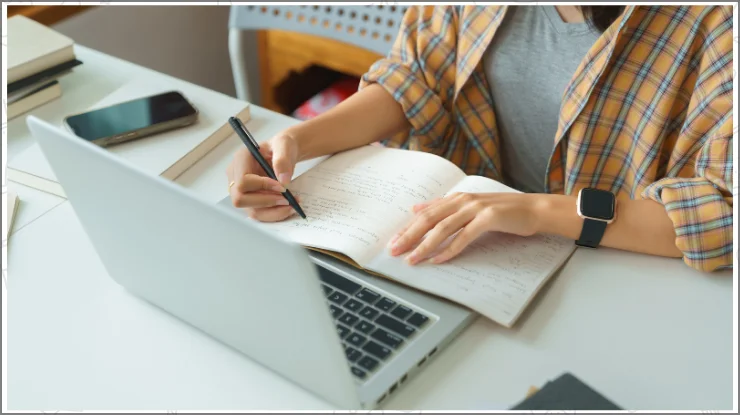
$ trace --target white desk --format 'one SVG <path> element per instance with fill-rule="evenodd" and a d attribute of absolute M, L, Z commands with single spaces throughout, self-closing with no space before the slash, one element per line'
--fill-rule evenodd
<path fill-rule="evenodd" d="M 530 385 L 539 385 L 568 370 L 627 409 L 731 409 L 733 404 L 732 353 L 732 273 L 706 275 L 694 272 L 680 262 L 602 249 L 577 251 L 558 277 L 544 290 L 516 329 L 508 330 L 480 319 L 428 366 L 422 377 L 413 379 L 387 402 L 386 409 L 503 409 L 521 400 Z M 8 409 L 72 410 L 101 409 L 332 409 L 328 405 L 241 355 L 127 293 L 109 279 L 67 201 L 23 189 L 28 203 L 21 209 L 37 212 L 11 236 L 9 247 L 8 316 Z M 78 56 L 86 63 L 64 82 L 64 98 L 34 113 L 48 120 L 59 120 L 63 114 L 89 106 L 128 76 L 146 76 L 149 70 L 79 47 Z M 206 200 L 216 202 L 226 195 L 224 169 L 239 142 L 225 142 L 177 180 Z M 249 126 L 259 140 L 265 139 L 294 121 L 254 106 Z M 11 156 L 30 142 L 22 122 L 15 119 L 9 127 Z"/>

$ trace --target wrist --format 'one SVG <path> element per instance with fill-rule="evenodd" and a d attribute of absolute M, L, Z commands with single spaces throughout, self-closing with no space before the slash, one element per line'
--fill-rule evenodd
<path fill-rule="evenodd" d="M 536 193 L 534 194 L 524 194 L 528 198 L 527 205 L 534 222 L 535 233 L 548 233 L 548 216 L 552 209 L 553 201 L 549 196 L 551 195 Z"/>
<path fill-rule="evenodd" d="M 304 161 L 316 157 L 311 155 L 311 146 L 309 140 L 310 135 L 305 130 L 304 126 L 305 122 L 299 124 L 288 128 L 289 129 L 284 130 L 282 134 L 292 141 L 296 148 L 297 162 Z"/>
<path fill-rule="evenodd" d="M 321 116 L 302 122 L 289 128 L 284 131 L 296 144 L 298 157 L 299 162 L 335 153 L 342 150 L 342 145 L 338 148 L 334 148 L 339 140 L 332 140 L 332 137 L 337 135 L 333 132 L 331 120 Z"/>
<path fill-rule="evenodd" d="M 577 215 L 576 202 L 577 198 L 573 196 L 553 194 L 532 194 L 534 200 L 530 204 L 535 220 L 535 225 L 537 233 L 561 235 L 573 239 L 577 239 L 580 233 L 584 221 Z"/>

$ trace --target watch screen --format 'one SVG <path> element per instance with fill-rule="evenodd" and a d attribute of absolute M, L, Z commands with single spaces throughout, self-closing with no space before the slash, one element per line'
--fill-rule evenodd
<path fill-rule="evenodd" d="M 581 200 L 580 207 L 581 213 L 588 217 L 606 220 L 610 220 L 614 218 L 614 195 L 611 193 L 606 191 L 593 189 L 584 189 L 581 194 Z"/>

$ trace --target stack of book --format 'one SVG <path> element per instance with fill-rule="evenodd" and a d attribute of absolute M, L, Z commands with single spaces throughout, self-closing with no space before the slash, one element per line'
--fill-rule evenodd
<path fill-rule="evenodd" d="M 250 107 L 248 103 L 194 84 L 159 73 L 152 73 L 146 77 L 133 78 L 90 107 L 89 110 L 107 107 L 169 91 L 180 91 L 199 111 L 197 124 L 116 145 L 105 148 L 110 152 L 150 174 L 162 177 L 169 180 L 174 180 L 222 142 L 228 139 L 239 140 L 226 120 L 231 116 L 236 116 L 246 123 L 250 120 Z M 8 180 L 49 193 L 66 198 L 66 194 L 57 179 L 38 143 L 35 143 L 7 161 L 6 176 Z"/>
<path fill-rule="evenodd" d="M 41 24 L 18 14 L 7 20 L 8 46 L 7 57 L 8 61 L 7 80 L 7 116 L 9 120 L 40 106 L 61 96 L 62 92 L 58 79 L 71 72 L 73 68 L 83 63 L 76 59 L 74 51 L 74 42 L 69 38 Z"/>

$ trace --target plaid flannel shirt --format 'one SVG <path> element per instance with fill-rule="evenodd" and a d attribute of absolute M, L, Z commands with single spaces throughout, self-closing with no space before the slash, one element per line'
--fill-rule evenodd
<path fill-rule="evenodd" d="M 732 266 L 733 140 L 733 35 L 732 6 L 627 6 L 623 14 L 602 34 L 585 56 L 564 92 L 553 149 L 544 180 L 546 193 L 575 194 L 584 186 L 612 191 L 620 198 L 648 198 L 662 203 L 675 227 L 676 243 L 688 265 L 704 271 Z M 362 78 L 360 89 L 374 83 L 381 85 L 400 103 L 411 126 L 410 130 L 384 141 L 385 145 L 438 154 L 452 161 L 467 173 L 501 179 L 499 139 L 490 91 L 482 67 L 482 57 L 504 17 L 507 6 L 416 6 L 408 8 L 389 56 L 377 61 Z"/>

